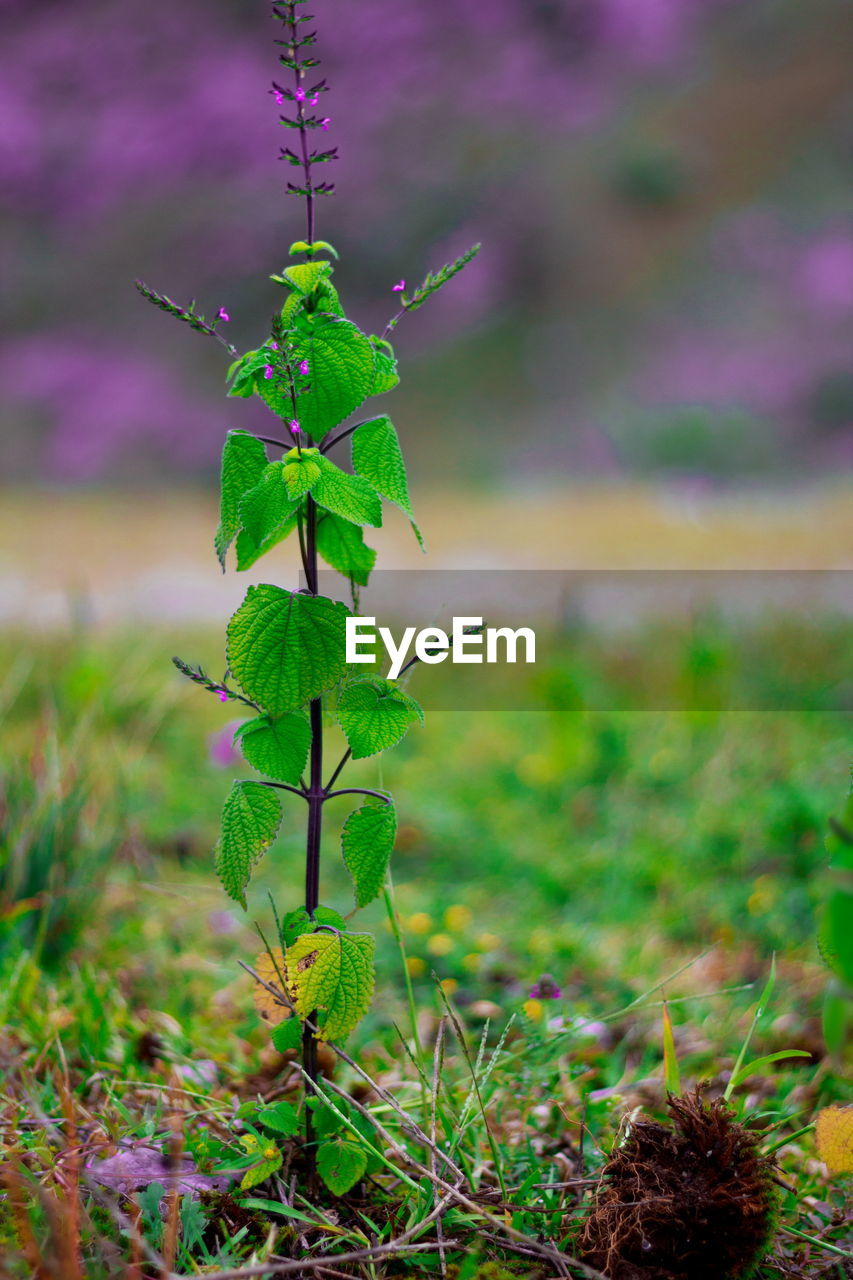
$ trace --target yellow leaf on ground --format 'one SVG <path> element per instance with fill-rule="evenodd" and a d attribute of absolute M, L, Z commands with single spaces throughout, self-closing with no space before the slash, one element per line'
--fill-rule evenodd
<path fill-rule="evenodd" d="M 819 1155 L 826 1165 L 829 1172 L 835 1174 L 853 1172 L 853 1107 L 830 1106 L 820 1111 L 816 1119 L 816 1136 Z"/>
<path fill-rule="evenodd" d="M 278 989 L 282 989 L 285 972 L 285 964 L 283 952 L 280 947 L 275 947 L 269 952 L 265 951 L 258 956 L 254 962 L 253 967 L 261 979 Z M 277 1025 L 289 1017 L 291 1011 L 287 1006 L 279 1002 L 267 988 L 256 982 L 253 993 L 254 1003 L 261 1017 L 271 1026 Z"/>

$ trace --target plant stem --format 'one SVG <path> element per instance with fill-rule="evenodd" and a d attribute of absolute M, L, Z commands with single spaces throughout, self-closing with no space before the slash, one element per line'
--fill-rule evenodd
<path fill-rule="evenodd" d="M 305 871 L 305 909 L 312 919 L 319 902 L 319 885 L 322 821 L 322 809 L 325 798 L 322 776 L 323 756 L 323 735 L 322 698 L 315 698 L 310 703 L 310 718 L 311 736 Z M 313 596 L 317 594 L 316 504 L 309 493 L 306 506 L 305 549 L 304 564 L 308 590 Z M 317 1040 L 311 1027 L 306 1025 L 303 1031 L 302 1048 L 302 1061 L 304 1072 L 312 1090 L 318 1079 Z M 313 1128 L 310 1108 L 306 1108 L 305 1134 L 309 1165 L 313 1170 Z M 308 1022 L 313 1022 L 316 1016 L 313 1012 Z"/>

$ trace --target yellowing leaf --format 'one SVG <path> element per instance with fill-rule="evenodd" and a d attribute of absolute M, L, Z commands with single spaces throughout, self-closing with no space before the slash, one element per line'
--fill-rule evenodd
<path fill-rule="evenodd" d="M 820 1111 L 816 1119 L 816 1138 L 819 1155 L 826 1165 L 830 1174 L 837 1174 L 853 1172 L 853 1107 L 831 1106 Z"/>
<path fill-rule="evenodd" d="M 364 1015 L 369 1005 L 374 985 L 373 957 L 375 946 L 373 937 L 366 934 L 348 934 L 322 930 L 300 936 L 286 952 L 287 980 L 298 1014 L 305 1019 L 318 1012 L 319 1040 L 340 1039 L 346 1036 Z"/>
<path fill-rule="evenodd" d="M 270 952 L 264 951 L 254 960 L 253 967 L 260 978 L 271 985 L 280 989 L 284 980 L 285 972 L 285 958 L 281 947 L 274 947 Z M 266 987 L 256 983 L 253 993 L 254 1002 L 260 1016 L 271 1026 L 277 1025 L 290 1017 L 291 1010 L 279 1002 Z"/>

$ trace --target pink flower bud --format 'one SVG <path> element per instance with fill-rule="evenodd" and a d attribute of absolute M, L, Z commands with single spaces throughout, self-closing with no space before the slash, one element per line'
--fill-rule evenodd
<path fill-rule="evenodd" d="M 291 433 L 295 435 L 299 433 L 300 427 L 298 420 L 292 419 L 288 424 Z"/>
<path fill-rule="evenodd" d="M 405 281 L 406 280 L 402 279 L 392 287 L 392 291 L 396 292 L 400 292 L 404 290 L 405 286 Z"/>
<path fill-rule="evenodd" d="M 271 379 L 273 376 L 273 370 L 272 366 L 267 365 L 264 371 L 264 375 L 265 379 Z"/>
<path fill-rule="evenodd" d="M 219 692 L 218 696 L 221 702 L 225 703 L 229 700 L 229 696 L 227 692 L 223 690 Z"/>
<path fill-rule="evenodd" d="M 224 307 L 220 307 L 217 314 L 217 319 L 221 320 L 225 322 L 230 322 L 230 316 L 227 312 Z"/>
<path fill-rule="evenodd" d="M 325 117 L 320 121 L 321 125 L 322 131 L 327 132 L 331 123 L 331 118 Z"/>
<path fill-rule="evenodd" d="M 307 376 L 309 373 L 309 365 L 307 360 L 302 360 L 298 366 L 300 375 Z"/>

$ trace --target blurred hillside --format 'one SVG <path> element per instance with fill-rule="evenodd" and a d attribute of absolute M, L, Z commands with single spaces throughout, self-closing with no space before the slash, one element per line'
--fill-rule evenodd
<path fill-rule="evenodd" d="M 443 484 L 449 470 L 470 485 L 474 463 L 485 482 L 650 475 L 768 482 L 837 472 L 853 460 L 853 228 L 848 174 L 853 125 L 850 85 L 853 13 L 838 0 L 474 0 L 461 8 L 441 0 L 316 1 L 322 74 L 328 75 L 329 142 L 341 146 L 336 193 L 320 210 L 320 229 L 343 253 L 337 279 L 352 314 L 374 329 L 391 313 L 393 281 L 413 280 L 478 239 L 485 247 L 474 266 L 398 331 L 405 378 L 392 406 L 418 477 Z M 144 305 L 131 286 L 136 276 L 210 312 L 227 303 L 232 341 L 251 347 L 264 335 L 277 290 L 267 279 L 302 229 L 302 209 L 281 195 L 286 175 L 275 157 L 284 139 L 268 89 L 276 69 L 272 26 L 263 0 L 153 0 L 129 17 L 104 1 L 5 0 L 0 125 L 3 407 L 0 464 L 4 481 L 209 482 L 226 428 L 265 423 L 266 409 L 223 398 L 220 351 Z"/>

